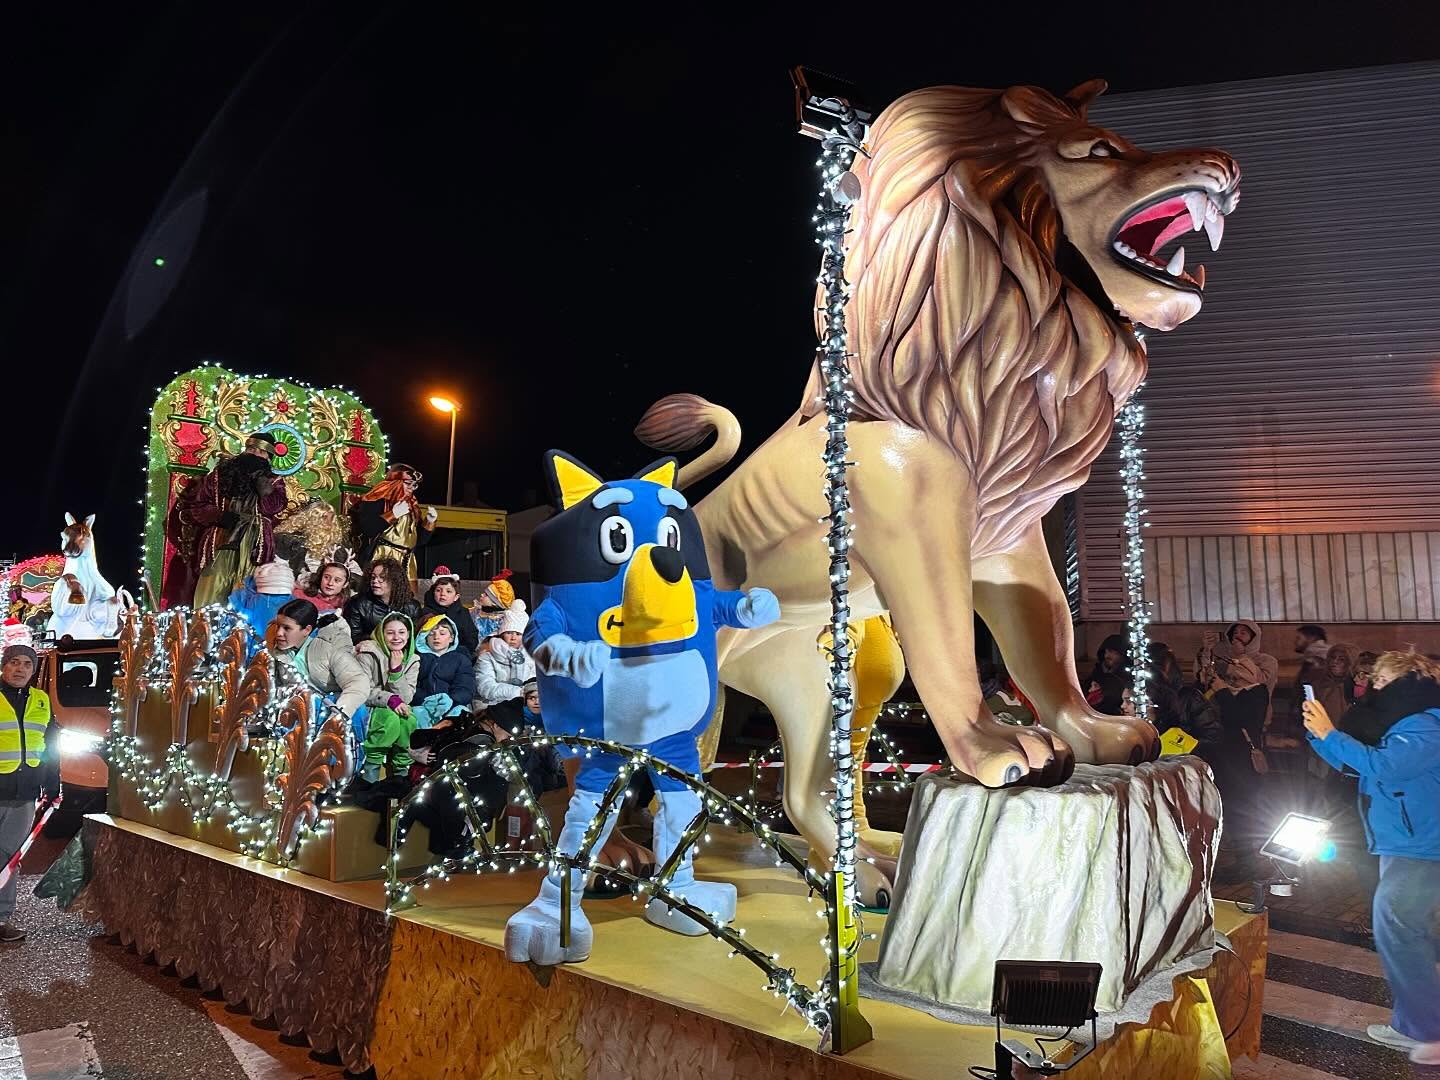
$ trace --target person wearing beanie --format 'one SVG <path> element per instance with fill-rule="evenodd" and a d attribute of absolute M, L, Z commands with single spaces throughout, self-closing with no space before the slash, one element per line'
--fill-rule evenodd
<path fill-rule="evenodd" d="M 287 563 L 277 558 L 259 567 L 229 596 L 228 607 L 245 616 L 257 633 L 262 636 L 283 605 L 293 598 L 296 581 L 294 573 Z"/>
<path fill-rule="evenodd" d="M 492 578 L 471 612 L 478 629 L 478 637 L 482 644 L 499 632 L 499 622 L 505 612 L 516 599 L 514 588 L 509 579 L 514 575 L 510 569 L 503 569 Z"/>
<path fill-rule="evenodd" d="M 500 618 L 497 630 L 481 653 L 475 667 L 477 702 L 495 715 L 503 715 L 508 711 L 512 722 L 518 725 L 523 704 L 524 687 L 527 682 L 536 678 L 535 663 L 523 647 L 522 637 L 529 620 L 524 601 L 515 598 Z"/>
<path fill-rule="evenodd" d="M 525 728 L 543 732 L 543 724 L 537 678 L 531 678 L 524 683 L 522 689 L 522 698 L 523 704 L 521 720 Z"/>
<path fill-rule="evenodd" d="M 419 657 L 419 672 L 412 708 L 417 728 L 433 727 L 445 718 L 468 711 L 474 696 L 474 667 L 472 659 L 459 645 L 459 636 L 451 619 L 447 615 L 430 614 L 421 625 L 418 645 Z"/>
<path fill-rule="evenodd" d="M 480 638 L 475 621 L 460 599 L 460 577 L 444 566 L 438 566 L 433 573 L 430 586 L 424 597 L 422 619 L 427 619 L 431 615 L 440 615 L 449 619 L 453 630 L 458 636 L 457 644 L 460 652 L 473 660 L 478 650 Z"/>
<path fill-rule="evenodd" d="M 37 653 L 28 645 L 13 644 L 5 647 L 0 658 L 0 867 L 6 865 L 23 844 L 33 826 L 37 799 L 49 802 L 60 794 L 58 735 L 48 694 L 32 686 L 39 665 Z M 26 933 L 9 922 L 16 906 L 17 875 L 12 875 L 0 891 L 0 944 L 23 942 Z"/>

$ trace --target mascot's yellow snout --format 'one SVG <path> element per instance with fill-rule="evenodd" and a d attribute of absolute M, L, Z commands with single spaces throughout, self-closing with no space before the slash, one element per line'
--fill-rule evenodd
<path fill-rule="evenodd" d="M 677 549 L 647 543 L 637 549 L 626 567 L 621 604 L 601 613 L 598 629 L 601 639 L 612 646 L 629 647 L 683 640 L 697 633 L 698 622 L 694 585 L 684 564 L 684 558 Z"/>

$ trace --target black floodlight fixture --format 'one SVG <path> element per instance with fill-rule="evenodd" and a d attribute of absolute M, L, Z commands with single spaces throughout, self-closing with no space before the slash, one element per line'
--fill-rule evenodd
<path fill-rule="evenodd" d="M 797 127 L 800 133 L 823 141 L 841 123 L 857 121 L 867 128 L 874 118 L 874 111 L 861 104 L 855 85 L 845 80 L 802 66 L 796 66 L 790 71 L 795 90 L 795 106 Z"/>
<path fill-rule="evenodd" d="M 1101 964 L 1083 962 L 1014 960 L 1001 960 L 995 962 L 991 1013 L 996 1017 L 996 1077 L 1010 1077 L 1015 1061 L 1042 1075 L 1053 1075 L 1069 1070 L 1093 1050 L 1098 1040 L 1095 1004 L 1102 972 Z M 1052 1039 L 1036 1038 L 1037 1045 L 1065 1040 L 1070 1032 L 1088 1021 L 1091 1026 L 1090 1044 L 1066 1063 L 1056 1063 L 1043 1048 L 1032 1050 L 1016 1040 L 1001 1040 L 1001 1025 L 1063 1029 L 1064 1035 Z"/>

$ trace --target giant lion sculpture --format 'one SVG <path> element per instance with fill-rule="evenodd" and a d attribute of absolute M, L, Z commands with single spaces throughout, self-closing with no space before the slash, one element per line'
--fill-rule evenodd
<path fill-rule="evenodd" d="M 1201 310 L 1204 267 L 1185 270 L 1185 253 L 1160 254 L 1172 240 L 1198 231 L 1217 249 L 1239 196 L 1240 167 L 1213 148 L 1150 154 L 1086 119 L 1087 106 L 1105 87 L 1098 79 L 1059 97 L 1030 86 L 997 91 L 943 86 L 907 94 L 881 113 L 853 170 L 862 184 L 847 255 L 853 384 L 851 501 L 854 526 L 852 604 L 857 620 L 889 613 L 914 682 L 955 766 L 987 785 L 1060 782 L 1074 762 L 1137 763 L 1157 754 L 1156 736 L 1146 723 L 1090 711 L 1076 682 L 1071 616 L 1041 535 L 1041 518 L 1061 496 L 1079 487 L 1110 436 L 1114 415 L 1145 377 L 1146 352 L 1135 325 L 1170 331 Z M 721 640 L 721 682 L 763 701 L 774 714 L 785 746 L 787 813 L 822 859 L 833 854 L 835 832 L 824 790 L 829 784 L 827 662 L 816 642 L 830 615 L 821 460 L 825 438 L 818 375 L 813 373 L 797 412 L 697 507 L 719 589 L 738 589 L 762 582 L 780 596 L 784 617 L 770 628 Z M 690 450 L 714 430 L 717 442 L 680 472 L 680 485 L 692 483 L 728 462 L 738 448 L 740 429 L 732 413 L 691 395 L 673 395 L 651 407 L 636 433 L 658 450 Z M 975 611 L 987 622 L 1016 681 L 1045 725 L 1018 728 L 995 721 L 981 701 L 972 639 Z M 860 848 L 883 873 L 893 869 L 899 837 L 865 830 Z M 863 865 L 871 895 L 884 885 Z"/>

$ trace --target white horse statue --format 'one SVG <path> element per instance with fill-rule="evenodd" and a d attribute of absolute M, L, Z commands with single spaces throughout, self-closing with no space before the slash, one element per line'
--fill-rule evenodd
<path fill-rule="evenodd" d="M 118 636 L 121 613 L 135 607 L 132 597 L 123 589 L 116 591 L 100 572 L 95 552 L 95 540 L 92 528 L 96 516 L 92 514 L 79 523 L 68 511 L 65 515 L 66 526 L 61 533 L 61 550 L 66 559 L 64 570 L 52 589 L 51 603 L 52 611 L 47 627 L 57 639 L 66 635 L 76 639 L 114 638 Z"/>

